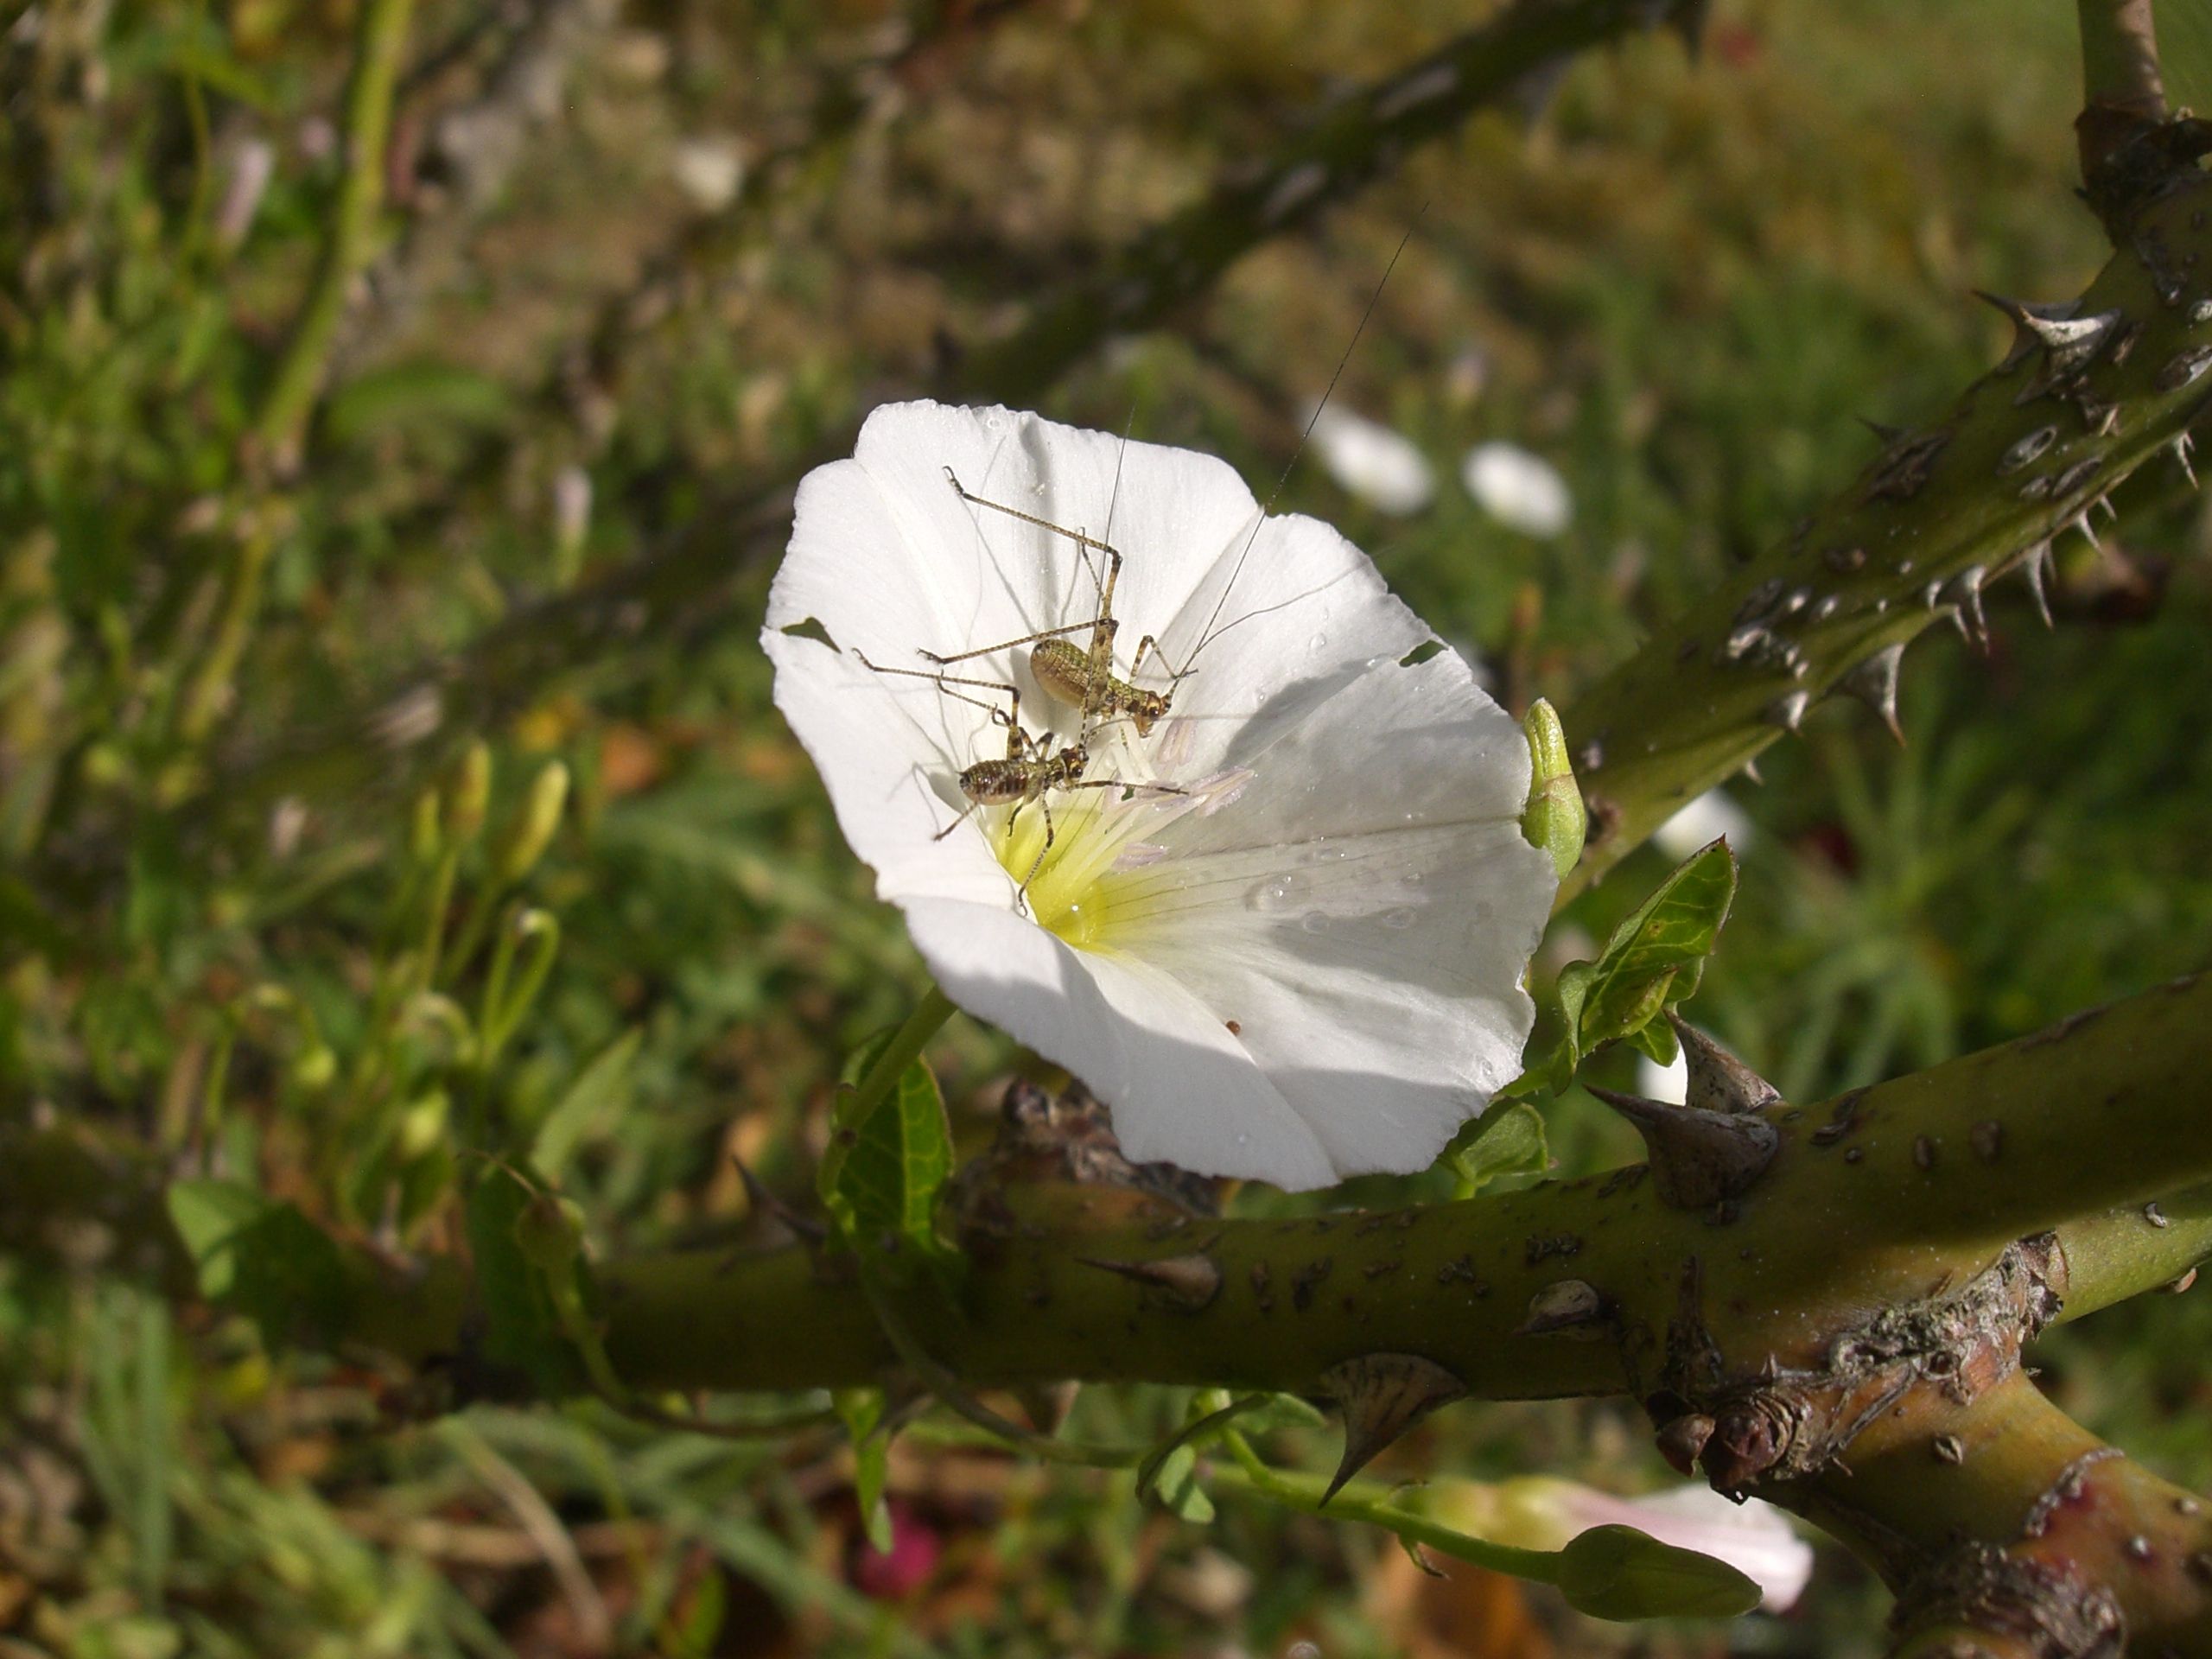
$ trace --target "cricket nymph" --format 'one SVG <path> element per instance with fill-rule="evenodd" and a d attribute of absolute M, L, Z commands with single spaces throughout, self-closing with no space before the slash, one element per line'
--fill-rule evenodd
<path fill-rule="evenodd" d="M 1141 688 L 1099 668 L 1096 655 L 1065 639 L 1049 639 L 1033 645 L 1028 666 L 1042 689 L 1054 699 L 1097 719 L 1128 718 L 1140 738 L 1149 736 L 1154 725 L 1171 711 L 1173 693 Z M 1112 623 L 1107 623 L 1109 650 Z"/>
<path fill-rule="evenodd" d="M 1035 759 L 990 758 L 970 766 L 958 774 L 958 787 L 966 800 L 977 806 L 1026 805 L 1038 802 L 1048 789 L 1071 789 L 1078 782 L 1090 759 L 1086 747 L 1078 743 L 1062 748 L 1058 754 Z"/>
<path fill-rule="evenodd" d="M 932 838 L 942 840 L 979 810 L 996 806 L 1012 807 L 1001 829 L 1010 846 L 1016 822 L 1026 806 L 1037 805 L 1046 828 L 1042 842 L 1015 891 L 1016 909 L 1027 912 L 1028 891 L 1058 836 L 1047 793 L 1098 789 L 1181 795 L 1185 791 L 1177 785 L 1153 782 L 1083 777 L 1090 764 L 1089 729 L 1055 753 L 1020 723 L 1020 690 L 1011 684 L 881 666 L 855 649 L 857 659 L 874 673 L 930 681 L 945 696 L 987 711 L 993 724 L 1007 731 L 1007 753 L 973 763 L 957 774 L 957 787 L 968 804 Z M 955 688 L 963 686 L 1003 694 L 1008 700 L 1006 708 Z"/>

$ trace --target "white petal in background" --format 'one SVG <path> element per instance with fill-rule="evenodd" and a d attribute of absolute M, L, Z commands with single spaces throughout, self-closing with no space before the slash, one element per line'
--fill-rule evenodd
<path fill-rule="evenodd" d="M 1563 533 L 1573 518 L 1573 502 L 1565 480 L 1550 463 L 1525 448 L 1503 441 L 1476 445 L 1463 459 L 1461 478 L 1471 497 L 1490 515 L 1510 528 L 1533 537 L 1553 538 Z"/>
<path fill-rule="evenodd" d="M 950 997 L 1080 1077 L 1110 1106 L 1128 1155 L 1304 1189 L 1367 1171 L 1419 1170 L 1518 1066 L 1533 1008 L 1521 984 L 1556 887 L 1549 862 L 1517 830 L 1530 768 L 1521 730 L 1451 652 L 1404 661 L 1431 636 L 1359 551 L 1325 524 L 1298 517 L 1265 520 L 1236 474 L 1216 459 L 1059 426 L 1031 416 L 917 404 L 878 410 L 851 460 L 817 469 L 801 487 L 791 550 L 772 588 L 764 645 L 777 664 L 776 701 L 823 773 L 839 822 Z M 1110 541 L 1126 557 L 1116 603 L 1119 666 L 1148 632 L 1185 677 L 1148 667 L 1144 683 L 1174 693 L 1173 712 L 1141 741 L 1126 721 L 1093 728 L 1086 780 L 1165 781 L 1173 791 L 1084 791 L 1047 797 L 1057 840 L 1019 910 L 1014 888 L 1042 844 L 1042 808 L 1026 808 L 1024 842 L 1005 836 L 1006 809 L 978 812 L 942 842 L 932 838 L 961 811 L 960 769 L 1006 750 L 1005 726 L 925 678 L 882 676 L 861 665 L 918 666 L 917 646 L 951 655 L 1094 617 L 1099 560 L 1065 537 L 962 499 L 944 477 L 949 466 L 972 495 Z M 1020 647 L 982 655 L 954 671 L 1020 689 L 1022 728 L 1071 740 L 1081 719 L 1047 702 Z M 964 694 L 1004 709 L 1006 696 L 971 685 Z"/>
<path fill-rule="evenodd" d="M 1680 861 L 1722 836 L 1740 857 L 1755 840 L 1755 828 L 1748 814 L 1721 789 L 1714 788 L 1690 800 L 1653 832 L 1652 841 L 1668 856 Z"/>
<path fill-rule="evenodd" d="M 1312 418 L 1310 442 L 1325 467 L 1341 487 L 1387 514 L 1408 517 L 1429 506 L 1435 495 L 1434 473 L 1425 455 L 1412 441 L 1383 424 L 1339 407 L 1324 406 Z"/>
<path fill-rule="evenodd" d="M 1647 1099 L 1678 1105 L 1685 1103 L 1687 1093 L 1688 1071 L 1686 1057 L 1679 1051 L 1672 1065 L 1662 1065 L 1648 1056 L 1639 1053 L 1637 1059 L 1637 1092 Z"/>

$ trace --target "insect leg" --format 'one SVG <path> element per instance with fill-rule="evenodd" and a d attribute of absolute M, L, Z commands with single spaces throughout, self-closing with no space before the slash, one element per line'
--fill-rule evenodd
<path fill-rule="evenodd" d="M 1096 619 L 1043 630 L 1010 640 L 954 654 L 942 655 L 922 649 L 918 653 L 926 659 L 940 664 L 949 664 L 1039 641 L 1078 633 L 1098 626 Z M 920 673 L 917 671 L 882 670 L 879 671 Z M 921 677 L 935 677 L 923 673 Z"/>
<path fill-rule="evenodd" d="M 981 804 L 971 801 L 956 817 L 952 822 L 932 836 L 932 841 L 941 841 L 946 837 L 976 810 Z"/>
<path fill-rule="evenodd" d="M 924 671 L 893 668 L 876 664 L 855 647 L 854 653 L 865 666 L 879 674 L 920 678 L 936 683 L 944 695 L 990 712 L 995 722 L 1007 726 L 1010 731 L 1019 729 L 1019 690 L 1012 684 Z M 1004 692 L 1009 698 L 1009 709 L 1002 709 L 994 703 L 950 689 L 954 686 L 967 686 Z"/>
<path fill-rule="evenodd" d="M 1027 893 L 1055 838 L 1055 829 L 1048 802 L 1040 792 L 1038 798 L 1038 804 L 1044 818 L 1046 831 L 1044 841 L 1017 891 L 1017 897 L 1023 908 L 1027 909 Z"/>
<path fill-rule="evenodd" d="M 1071 529 L 1016 508 L 976 495 L 966 490 L 948 465 L 943 469 L 948 480 L 963 500 L 974 505 L 986 507 L 1074 541 L 1080 547 L 1096 550 L 1106 553 L 1118 564 L 1120 555 L 1105 541 L 1090 537 L 1082 530 Z"/>

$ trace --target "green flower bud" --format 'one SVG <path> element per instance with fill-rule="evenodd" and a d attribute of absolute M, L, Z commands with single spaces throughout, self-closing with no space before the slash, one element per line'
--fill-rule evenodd
<path fill-rule="evenodd" d="M 337 1057 L 327 1044 L 318 1042 L 303 1048 L 293 1061 L 290 1069 L 294 1083 L 308 1090 L 320 1090 L 328 1086 L 337 1075 Z"/>
<path fill-rule="evenodd" d="M 446 793 L 446 829 L 456 842 L 465 842 L 478 835 L 485 820 L 492 785 L 492 758 L 487 746 L 480 740 L 471 743 L 458 761 Z"/>
<path fill-rule="evenodd" d="M 495 883 L 501 887 L 512 886 L 527 875 L 542 856 L 559 824 L 569 785 L 569 774 L 563 762 L 550 761 L 534 777 L 525 797 L 493 851 L 493 867 Z"/>
<path fill-rule="evenodd" d="M 513 1228 L 516 1243 L 525 1259 L 542 1271 L 550 1273 L 567 1268 L 582 1251 L 583 1216 L 581 1208 L 572 1200 L 555 1193 L 541 1192 L 518 1216 Z"/>
<path fill-rule="evenodd" d="M 450 1099 L 444 1090 L 432 1090 L 407 1104 L 399 1114 L 394 1133 L 394 1148 L 400 1160 L 410 1163 L 432 1151 L 444 1140 L 450 1115 Z"/>
<path fill-rule="evenodd" d="M 408 846 L 410 860 L 426 865 L 438 855 L 442 837 L 442 803 L 439 791 L 435 788 L 427 788 L 418 794 L 414 802 L 409 831 Z"/>
<path fill-rule="evenodd" d="M 1556 712 L 1546 700 L 1537 699 L 1529 709 L 1523 724 L 1532 756 L 1531 787 L 1521 824 L 1526 839 L 1549 853 L 1562 880 L 1575 866 L 1582 849 L 1586 826 L 1586 812 L 1573 776 L 1563 729 Z"/>

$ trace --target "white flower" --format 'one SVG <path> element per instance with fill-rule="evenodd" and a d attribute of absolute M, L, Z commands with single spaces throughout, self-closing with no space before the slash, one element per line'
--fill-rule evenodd
<path fill-rule="evenodd" d="M 1549 861 L 1518 831 L 1531 768 L 1523 734 L 1448 650 L 1402 664 L 1431 637 L 1362 554 L 1325 524 L 1297 516 L 1265 519 L 1236 474 L 1217 459 L 1060 426 L 1030 415 L 915 403 L 876 410 L 850 459 L 817 468 L 800 486 L 791 548 L 772 588 L 763 644 L 776 664 L 775 700 L 821 769 L 841 825 L 950 998 L 1078 1076 L 1110 1106 L 1128 1155 L 1306 1189 L 1359 1172 L 1419 1170 L 1519 1067 L 1533 1008 L 1520 983 L 1556 887 Z M 1126 719 L 1093 725 L 1084 780 L 1168 785 L 1179 793 L 1100 786 L 1045 796 L 1058 836 L 1043 862 L 1044 811 L 988 807 L 938 840 L 962 808 L 961 770 L 1007 752 L 1004 723 L 924 677 L 892 677 L 862 665 L 925 669 L 920 648 L 950 656 L 1091 618 L 1098 607 L 1086 557 L 1071 539 L 963 499 L 946 469 L 973 495 L 1111 541 L 1127 557 L 1114 603 L 1121 669 L 1148 632 L 1162 645 L 1139 678 L 1173 695 L 1173 711 L 1141 737 Z M 1019 687 L 1020 726 L 1055 749 L 1084 731 L 1078 714 L 1049 701 L 1027 668 L 1027 646 L 976 657 L 948 671 Z M 1004 709 L 1003 693 L 954 688 Z"/>
<path fill-rule="evenodd" d="M 1429 463 L 1417 445 L 1390 428 L 1344 409 L 1324 405 L 1313 414 L 1309 440 L 1324 467 L 1342 487 L 1383 512 L 1408 517 L 1426 508 L 1434 497 L 1434 477 Z"/>
<path fill-rule="evenodd" d="M 1527 449 L 1508 442 L 1492 442 L 1474 446 L 1462 462 L 1462 480 L 1469 493 L 1483 509 L 1508 527 L 1534 537 L 1550 538 L 1563 533 L 1572 518 L 1573 503 L 1565 480 L 1551 464 Z"/>
<path fill-rule="evenodd" d="M 1654 843 L 1670 858 L 1684 860 L 1714 840 L 1725 837 L 1739 855 L 1746 849 L 1756 834 L 1750 817 L 1723 789 L 1715 788 L 1689 800 L 1651 834 Z"/>
<path fill-rule="evenodd" d="M 1779 1510 L 1755 1497 L 1739 1504 L 1702 1484 L 1686 1484 L 1641 1497 L 1622 1498 L 1572 1481 L 1535 1475 L 1485 1485 L 1459 1480 L 1439 1480 L 1427 1488 L 1427 1506 L 1438 1518 L 1479 1538 L 1529 1548 L 1556 1551 L 1583 1531 L 1604 1525 L 1626 1525 L 1664 1543 L 1707 1554 L 1734 1567 L 1761 1586 L 1763 1610 L 1778 1613 L 1794 1604 L 1809 1580 L 1814 1562 L 1812 1548 L 1796 1535 Z"/>

